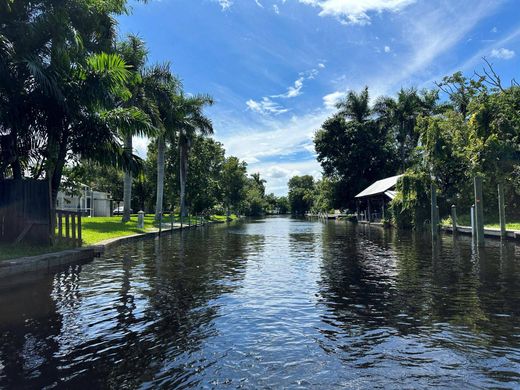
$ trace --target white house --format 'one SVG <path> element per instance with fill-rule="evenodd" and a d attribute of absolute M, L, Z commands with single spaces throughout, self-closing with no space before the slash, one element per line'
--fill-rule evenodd
<path fill-rule="evenodd" d="M 94 217 L 107 217 L 111 215 L 112 205 L 112 199 L 111 194 L 94 190 L 90 187 L 82 184 L 79 191 L 79 195 L 71 195 L 67 194 L 63 191 L 58 192 L 56 208 L 60 210 L 81 211 L 84 215 Z"/>

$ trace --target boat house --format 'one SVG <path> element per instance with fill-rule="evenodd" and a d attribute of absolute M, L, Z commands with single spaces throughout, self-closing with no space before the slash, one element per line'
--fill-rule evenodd
<path fill-rule="evenodd" d="M 358 221 L 365 221 L 370 222 L 379 221 L 385 218 L 385 210 L 387 207 L 388 202 L 395 198 L 396 194 L 395 188 L 398 180 L 402 175 L 397 175 L 380 180 L 375 182 L 354 197 L 357 201 L 357 215 Z"/>

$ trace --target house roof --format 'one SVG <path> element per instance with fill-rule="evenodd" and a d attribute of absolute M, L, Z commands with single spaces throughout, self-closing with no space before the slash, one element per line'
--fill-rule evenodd
<path fill-rule="evenodd" d="M 378 195 L 383 194 L 392 189 L 396 185 L 398 180 L 402 175 L 396 175 L 398 176 L 389 177 L 375 182 L 364 190 L 355 196 L 355 198 L 361 198 Z M 390 197 L 390 194 L 386 195 Z"/>

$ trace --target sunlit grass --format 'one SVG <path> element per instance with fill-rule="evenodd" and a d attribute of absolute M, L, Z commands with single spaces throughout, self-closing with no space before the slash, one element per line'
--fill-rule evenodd
<path fill-rule="evenodd" d="M 155 215 L 151 214 L 145 215 L 144 220 L 144 229 L 137 228 L 137 215 L 133 214 L 129 222 L 123 223 L 121 216 L 107 217 L 86 217 L 82 218 L 82 234 L 83 246 L 93 245 L 106 240 L 154 231 L 158 229 L 159 225 L 155 220 Z M 63 244 L 58 244 L 52 247 L 38 246 L 31 246 L 23 243 L 18 245 L 14 245 L 0 244 L 0 260 L 23 257 L 55 252 L 71 248 Z M 183 218 L 183 224 L 187 225 L 201 222 L 197 217 L 190 216 L 190 218 Z M 163 227 L 167 228 L 172 221 L 172 217 L 169 213 L 162 217 Z M 219 215 L 215 215 L 208 218 L 212 221 L 219 222 L 226 221 L 226 216 Z M 173 221 L 177 226 L 181 221 L 180 216 L 177 214 L 173 216 Z M 230 219 L 236 219 L 237 215 L 232 215 Z"/>
<path fill-rule="evenodd" d="M 458 226 L 471 226 L 471 221 L 469 215 L 463 215 L 457 217 L 457 222 Z M 506 218 L 506 230 L 520 230 L 520 222 L 516 221 L 508 222 Z M 500 227 L 499 223 L 495 221 L 490 222 L 492 223 L 486 223 L 484 227 L 494 229 L 499 229 Z M 441 221 L 441 225 L 446 226 L 452 226 L 452 221 L 451 217 L 447 217 Z"/>

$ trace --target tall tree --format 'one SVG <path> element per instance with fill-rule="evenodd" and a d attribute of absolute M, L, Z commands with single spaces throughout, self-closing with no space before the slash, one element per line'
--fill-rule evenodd
<path fill-rule="evenodd" d="M 173 74 L 168 63 L 158 65 L 146 70 L 143 79 L 145 93 L 154 103 L 157 109 L 157 127 L 160 131 L 157 135 L 157 169 L 156 196 L 155 217 L 159 221 L 163 212 L 163 207 L 165 167 L 165 153 L 168 141 L 172 145 L 176 143 L 177 133 L 177 124 L 175 119 L 177 96 L 180 92 L 181 83 Z"/>
<path fill-rule="evenodd" d="M 179 147 L 180 209 L 182 216 L 186 216 L 186 188 L 188 168 L 188 158 L 191 145 L 193 139 L 197 133 L 204 135 L 208 135 L 213 133 L 213 128 L 211 120 L 205 115 L 203 111 L 206 106 L 213 104 L 213 99 L 206 95 L 187 96 L 180 94 L 177 98 L 177 112 L 176 119 L 179 126 L 179 140 L 178 138 Z"/>
<path fill-rule="evenodd" d="M 308 174 L 303 176 L 295 176 L 290 179 L 288 183 L 289 193 L 288 195 L 291 213 L 299 215 L 303 215 L 312 208 L 313 201 L 313 197 L 315 189 L 315 185 L 314 178 Z"/>
<path fill-rule="evenodd" d="M 241 203 L 245 197 L 245 192 L 247 181 L 247 164 L 236 157 L 233 156 L 226 158 L 223 166 L 222 179 L 222 185 L 224 201 L 228 218 L 233 208 L 236 212 L 239 208 Z"/>
<path fill-rule="evenodd" d="M 370 106 L 370 99 L 368 89 L 366 86 L 359 94 L 354 91 L 349 91 L 344 99 L 337 104 L 337 107 L 339 110 L 338 114 L 345 117 L 358 122 L 362 123 L 369 119 L 372 112 Z"/>
<path fill-rule="evenodd" d="M 399 168 L 402 172 L 411 165 L 414 151 L 418 144 L 419 135 L 415 128 L 418 116 L 430 116 L 436 113 L 439 107 L 437 105 L 438 95 L 437 91 L 423 91 L 419 92 L 414 88 L 408 89 L 401 89 L 398 93 L 396 98 L 388 97 L 382 97 L 377 100 L 374 107 L 374 112 L 380 125 L 386 128 L 386 132 L 394 139 L 399 157 Z"/>
<path fill-rule="evenodd" d="M 135 35 L 129 35 L 126 40 L 119 43 L 117 49 L 128 65 L 131 69 L 131 78 L 129 84 L 130 97 L 125 101 L 121 102 L 123 107 L 136 106 L 143 110 L 152 120 L 157 127 L 159 124 L 158 113 L 156 101 L 146 93 L 144 80 L 145 65 L 147 60 L 148 52 L 144 41 Z M 132 191 L 132 170 L 126 169 L 124 173 L 123 210 L 122 222 L 126 222 L 130 220 Z M 150 133 L 141 128 L 130 127 L 132 128 L 120 129 L 124 144 L 125 153 L 130 156 L 133 152 L 133 136 L 138 135 L 149 135 Z"/>

